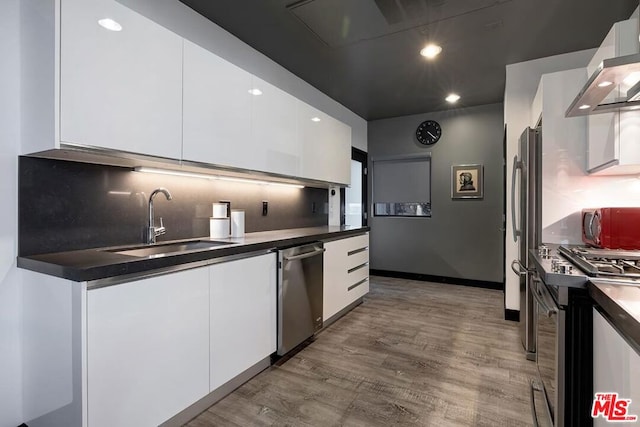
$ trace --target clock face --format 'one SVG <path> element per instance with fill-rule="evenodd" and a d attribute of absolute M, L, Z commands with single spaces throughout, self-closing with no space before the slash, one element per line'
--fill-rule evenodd
<path fill-rule="evenodd" d="M 424 145 L 431 145 L 436 143 L 440 139 L 442 131 L 440 125 L 435 121 L 431 120 L 427 120 L 420 124 L 416 131 L 416 137 L 419 142 Z"/>

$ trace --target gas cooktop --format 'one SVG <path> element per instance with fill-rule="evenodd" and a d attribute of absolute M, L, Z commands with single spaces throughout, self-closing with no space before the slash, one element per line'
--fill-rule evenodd
<path fill-rule="evenodd" d="M 584 287 L 590 279 L 597 279 L 598 281 L 618 284 L 640 286 L 640 251 L 600 249 L 583 246 L 545 244 L 534 250 L 530 251 L 541 279 L 548 285 L 567 287 Z"/>
<path fill-rule="evenodd" d="M 628 280 L 632 282 L 640 281 L 640 251 L 634 250 L 624 250 L 602 249 L 580 246 L 575 247 L 559 246 L 557 252 L 590 277 L 620 280 Z"/>

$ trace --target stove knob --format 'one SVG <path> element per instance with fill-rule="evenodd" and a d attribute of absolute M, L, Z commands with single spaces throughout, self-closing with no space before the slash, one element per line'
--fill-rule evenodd
<path fill-rule="evenodd" d="M 572 266 L 567 264 L 560 264 L 558 267 L 558 271 L 562 274 L 572 274 Z"/>

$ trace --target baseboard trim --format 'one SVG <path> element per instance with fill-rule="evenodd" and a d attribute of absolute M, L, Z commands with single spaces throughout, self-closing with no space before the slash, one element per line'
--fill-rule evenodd
<path fill-rule="evenodd" d="M 455 278 L 442 276 L 438 276 L 423 274 L 371 269 L 370 272 L 370 276 L 374 275 L 386 277 L 391 277 L 411 280 L 426 281 L 430 282 L 451 284 L 498 290 L 504 290 L 504 284 L 499 282 L 493 282 L 469 279 Z"/>
<path fill-rule="evenodd" d="M 512 321 L 519 322 L 520 318 L 520 312 L 519 310 L 505 309 L 504 312 L 504 319 L 507 320 Z"/>
<path fill-rule="evenodd" d="M 182 426 L 219 401 L 248 381 L 259 373 L 268 368 L 271 364 L 271 358 L 267 357 L 237 376 L 221 386 L 206 396 L 174 416 L 159 426 L 166 427 Z"/>
<path fill-rule="evenodd" d="M 361 297 L 356 300 L 325 321 L 323 322 L 323 326 L 319 333 L 325 330 L 329 326 L 359 305 L 363 303 L 363 297 Z"/>

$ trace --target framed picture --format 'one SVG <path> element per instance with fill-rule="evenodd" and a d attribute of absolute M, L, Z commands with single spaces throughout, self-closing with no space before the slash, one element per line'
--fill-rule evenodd
<path fill-rule="evenodd" d="M 452 199 L 483 199 L 483 166 L 475 164 L 475 165 L 452 165 L 451 188 L 451 195 Z"/>

